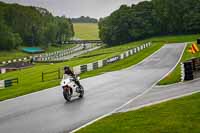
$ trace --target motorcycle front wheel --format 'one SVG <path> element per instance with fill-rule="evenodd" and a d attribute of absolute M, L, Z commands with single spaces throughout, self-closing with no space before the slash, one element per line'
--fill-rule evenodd
<path fill-rule="evenodd" d="M 63 91 L 63 95 L 66 101 L 70 102 L 71 100 L 71 95 L 69 91 Z"/>

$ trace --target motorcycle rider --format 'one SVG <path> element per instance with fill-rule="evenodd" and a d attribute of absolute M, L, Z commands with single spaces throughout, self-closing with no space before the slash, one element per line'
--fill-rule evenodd
<path fill-rule="evenodd" d="M 65 66 L 64 69 L 64 74 L 65 74 L 73 78 L 75 83 L 79 86 L 80 89 L 81 87 L 79 80 L 76 78 L 76 76 L 72 70 L 71 70 L 69 66 Z"/>

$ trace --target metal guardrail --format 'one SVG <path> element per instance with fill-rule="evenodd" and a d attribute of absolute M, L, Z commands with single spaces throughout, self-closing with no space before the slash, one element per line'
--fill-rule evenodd
<path fill-rule="evenodd" d="M 4 65 L 7 64 L 17 62 L 24 61 L 28 61 L 34 58 L 37 59 L 38 57 L 46 59 L 52 56 L 59 56 L 68 54 L 72 53 L 72 51 L 80 47 L 81 47 L 81 45 L 77 45 L 77 46 L 70 48 L 66 48 L 68 49 L 53 52 L 49 53 L 40 54 L 32 56 L 19 58 L 20 59 L 14 59 L 0 62 L 0 64 Z"/>
<path fill-rule="evenodd" d="M 104 43 L 100 40 L 71 40 L 64 43 L 69 44 L 81 44 L 94 43 Z"/>
<path fill-rule="evenodd" d="M 19 79 L 17 78 L 12 78 L 14 79 L 1 80 L 0 83 L 0 88 L 4 89 L 5 88 L 13 86 L 14 84 L 18 84 L 19 83 Z"/>

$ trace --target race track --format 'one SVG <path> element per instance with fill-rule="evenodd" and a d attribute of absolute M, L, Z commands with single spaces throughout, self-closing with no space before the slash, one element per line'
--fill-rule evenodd
<path fill-rule="evenodd" d="M 123 70 L 114 72 L 106 73 L 102 75 L 82 80 L 81 82 L 85 88 L 85 95 L 84 99 L 79 100 L 75 100 L 70 103 L 66 103 L 62 95 L 62 89 L 59 87 L 57 87 L 32 94 L 1 102 L 0 105 L 0 132 L 5 133 L 49 133 L 68 132 L 73 130 L 101 116 L 111 112 L 126 103 L 130 100 L 139 95 L 141 95 L 151 89 L 152 86 L 172 69 L 178 61 L 182 53 L 185 46 L 184 44 L 169 44 L 161 48 L 158 52 L 146 59 L 141 63 L 128 69 Z"/>

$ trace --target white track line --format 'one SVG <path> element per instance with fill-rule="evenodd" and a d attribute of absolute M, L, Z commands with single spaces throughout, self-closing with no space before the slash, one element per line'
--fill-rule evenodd
<path fill-rule="evenodd" d="M 158 83 L 170 73 L 174 70 L 181 60 L 182 57 L 184 53 L 185 49 L 187 45 L 185 42 L 185 45 L 180 57 L 178 61 L 174 67 L 159 80 L 154 83 L 151 87 L 139 95 L 133 98 L 121 106 L 117 108 L 112 111 L 111 112 L 99 117 L 96 119 L 91 121 L 76 129 L 70 132 L 70 133 L 74 133 L 83 128 L 89 125 L 90 125 L 95 122 L 101 119 L 113 114 L 114 113 L 118 111 L 124 107 L 138 98 L 142 96 L 148 92 Z M 147 58 L 149 58 L 158 52 L 159 50 L 157 51 L 152 55 L 149 57 Z M 146 60 L 141 61 L 143 62 L 144 61 Z M 141 62 L 139 63 L 138 64 L 142 63 Z"/>
<path fill-rule="evenodd" d="M 187 84 L 195 81 L 200 80 L 200 78 L 198 78 L 188 81 L 175 83 L 167 85 L 158 85 L 154 87 L 162 88 L 165 87 L 170 87 L 176 85 Z"/>
<path fill-rule="evenodd" d="M 200 92 L 200 90 L 196 91 L 193 92 L 187 93 L 180 95 L 179 95 L 165 99 L 153 102 L 151 102 L 147 104 L 146 104 L 136 107 L 129 109 L 123 111 L 123 110 L 120 112 L 125 112 L 132 111 L 140 109 L 144 107 L 146 107 L 154 105 L 165 102 L 176 99 L 183 97 L 192 95 Z"/>

